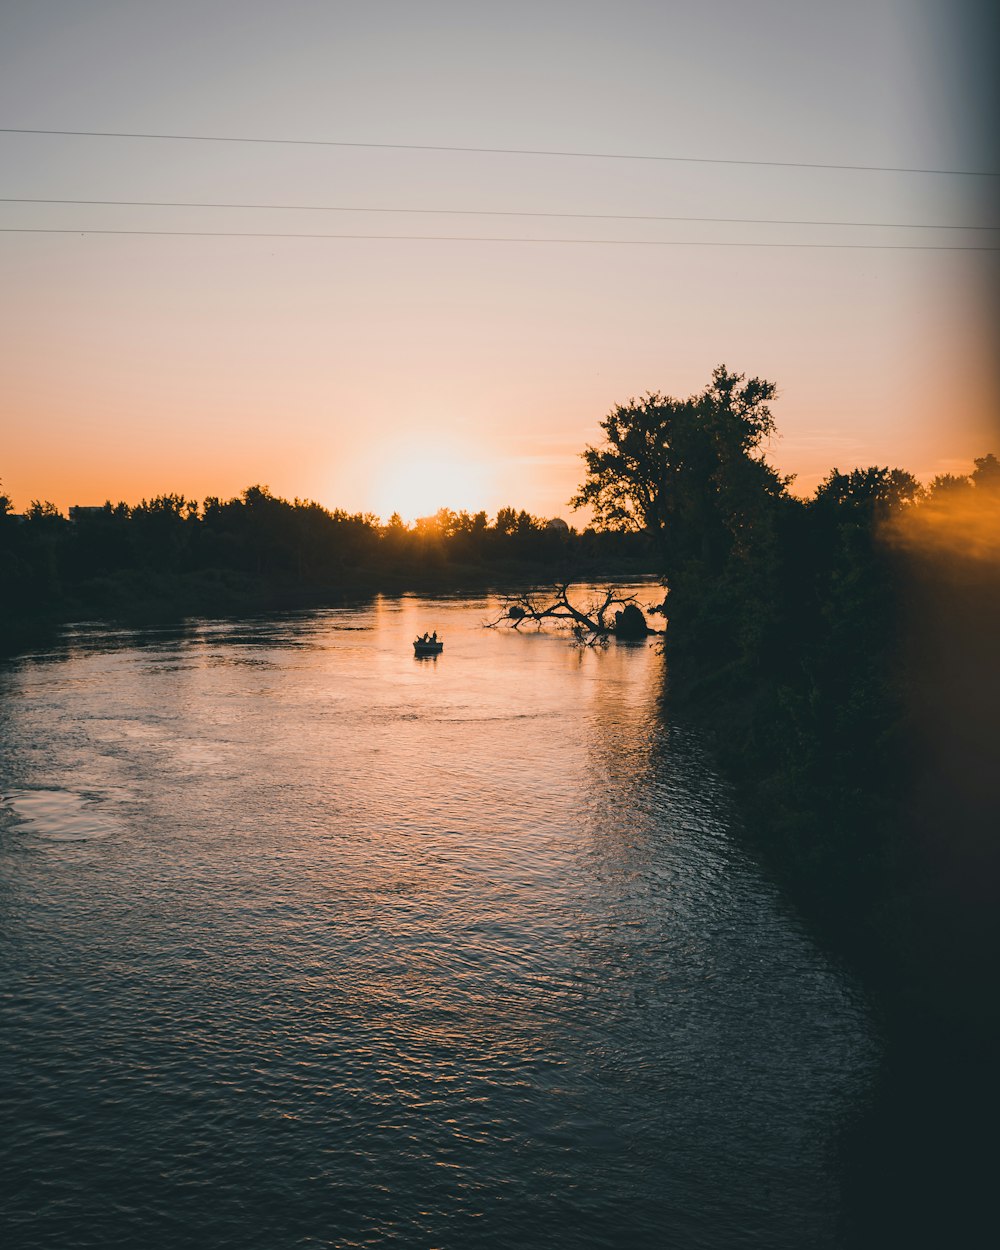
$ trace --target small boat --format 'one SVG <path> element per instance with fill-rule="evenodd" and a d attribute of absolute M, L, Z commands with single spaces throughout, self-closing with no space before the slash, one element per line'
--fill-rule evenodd
<path fill-rule="evenodd" d="M 440 654 L 443 650 L 443 641 L 438 639 L 436 633 L 431 636 L 425 635 L 415 640 L 413 644 L 416 656 L 427 656 Z"/>

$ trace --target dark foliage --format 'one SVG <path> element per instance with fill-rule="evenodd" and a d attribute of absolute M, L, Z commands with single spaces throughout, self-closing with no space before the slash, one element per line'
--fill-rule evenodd
<path fill-rule="evenodd" d="M 607 446 L 585 452 L 587 478 L 577 499 L 595 504 L 606 522 L 645 527 L 661 555 L 667 593 L 668 716 L 698 720 L 709 729 L 741 799 L 745 836 L 821 941 L 862 975 L 885 1028 L 886 1056 L 867 1105 L 840 1132 L 845 1246 L 974 1244 L 992 1214 L 988 1170 L 998 1083 L 994 1058 L 1000 1023 L 994 973 L 1000 953 L 1000 808 L 995 790 L 1000 734 L 1000 461 L 984 455 L 968 477 L 940 476 L 926 491 L 905 471 L 878 467 L 830 473 L 811 500 L 796 499 L 754 453 L 763 416 L 741 441 L 738 413 L 723 397 L 700 418 L 697 399 L 681 402 L 651 397 L 615 411 L 604 424 Z M 756 382 L 749 407 L 774 393 L 769 384 Z M 729 396 L 743 384 L 724 371 Z"/>
<path fill-rule="evenodd" d="M 759 452 L 774 427 L 768 405 L 774 385 L 719 368 L 703 394 L 681 401 L 654 395 L 615 409 L 604 422 L 605 445 L 585 451 L 586 478 L 574 502 L 593 506 L 605 524 L 645 530 L 659 553 L 665 582 L 670 714 L 698 718 L 714 732 L 720 758 L 742 792 L 750 839 L 818 932 L 863 971 L 887 1014 L 938 1032 L 984 1037 L 996 1027 L 996 997 L 982 991 L 997 944 L 997 924 L 984 882 L 997 880 L 1000 821 L 982 778 L 992 774 L 986 757 L 1000 758 L 996 639 L 1000 634 L 1000 554 L 983 535 L 1000 535 L 1000 466 L 993 455 L 981 458 L 969 478 L 940 478 L 925 492 L 909 473 L 887 467 L 832 471 L 810 500 L 795 499 Z"/>
<path fill-rule="evenodd" d="M 484 511 L 473 515 L 444 509 L 407 527 L 397 515 L 384 525 L 373 516 L 326 509 L 315 502 L 277 498 L 265 486 L 252 486 L 233 499 L 208 498 L 202 504 L 171 493 L 134 505 L 106 503 L 102 508 L 72 509 L 67 519 L 52 504 L 35 501 L 23 516 L 14 515 L 9 497 L 0 495 L 0 575 L 4 588 L 0 636 L 12 645 L 36 635 L 41 624 L 80 615 L 158 617 L 322 602 L 373 591 L 418 587 L 483 585 L 527 578 L 571 580 L 610 572 L 637 572 L 652 568 L 649 544 L 644 535 L 571 530 L 511 508 L 501 509 L 492 524 Z"/>

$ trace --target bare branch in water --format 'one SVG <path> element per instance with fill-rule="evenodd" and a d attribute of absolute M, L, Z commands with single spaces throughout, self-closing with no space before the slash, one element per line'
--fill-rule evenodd
<path fill-rule="evenodd" d="M 529 621 L 540 628 L 547 619 L 568 627 L 579 644 L 592 646 L 605 641 L 610 636 L 621 631 L 621 617 L 626 608 L 632 607 L 647 633 L 660 632 L 649 629 L 636 595 L 622 593 L 618 587 L 606 586 L 599 596 L 582 607 L 575 605 L 568 596 L 573 583 L 556 583 L 551 590 L 544 593 L 528 591 L 502 596 L 499 614 L 485 625 L 488 629 L 505 625 L 516 630 Z"/>

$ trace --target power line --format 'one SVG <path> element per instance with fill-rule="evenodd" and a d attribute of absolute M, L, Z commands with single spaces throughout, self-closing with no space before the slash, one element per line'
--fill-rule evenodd
<path fill-rule="evenodd" d="M 113 132 L 82 130 L 0 127 L 0 133 L 11 134 L 190 142 L 307 146 L 381 150 L 449 152 L 454 153 L 656 162 L 811 169 L 970 177 L 1000 177 L 996 171 L 883 166 L 879 165 L 682 156 L 670 155 L 489 147 L 430 144 L 383 143 L 338 140 L 134 132 Z"/>
<path fill-rule="evenodd" d="M 1000 226 L 895 222 L 870 222 L 831 220 L 637 214 L 580 213 L 516 210 L 488 210 L 336 205 L 317 205 L 228 202 L 152 201 L 10 197 L 0 197 L 0 203 L 95 206 L 220 209 L 321 212 L 475 216 L 624 221 L 647 221 L 849 227 L 855 228 L 998 231 Z"/>
<path fill-rule="evenodd" d="M 1000 246 L 982 245 L 831 243 L 815 242 L 739 242 L 676 240 L 652 240 L 539 237 L 479 236 L 331 233 L 155 230 L 120 229 L 0 227 L 0 233 L 71 235 L 103 235 L 173 237 L 330 240 L 362 240 L 491 243 L 677 247 L 700 247 L 790 249 L 873 250 L 1000 252 Z"/>

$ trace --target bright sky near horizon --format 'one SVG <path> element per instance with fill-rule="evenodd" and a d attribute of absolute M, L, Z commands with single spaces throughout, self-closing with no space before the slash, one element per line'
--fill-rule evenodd
<path fill-rule="evenodd" d="M 998 444 L 997 273 L 1000 241 L 996 178 L 909 170 L 994 171 L 992 25 L 975 0 L 706 0 L 702 3 L 349 3 L 175 0 L 169 5 L 121 0 L 9 0 L 0 9 L 0 377 L 0 482 L 20 510 L 33 498 L 88 504 L 166 493 L 234 495 L 251 483 L 346 509 L 418 515 L 446 506 L 571 516 L 566 502 L 581 477 L 579 454 L 613 404 L 653 389 L 681 397 L 701 388 L 718 362 L 778 384 L 773 462 L 806 492 L 834 465 L 898 464 L 922 476 L 961 470 Z M 13 133 L 17 129 L 218 136 L 686 157 L 688 161 Z M 409 235 L 449 238 L 240 238 L 240 234 Z M 762 221 L 640 220 L 636 217 L 768 219 Z M 176 205 L 294 205 L 314 208 L 180 207 Z M 138 201 L 97 206 L 43 200 Z"/>

